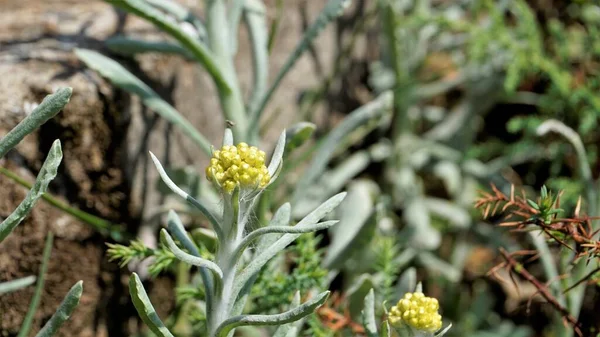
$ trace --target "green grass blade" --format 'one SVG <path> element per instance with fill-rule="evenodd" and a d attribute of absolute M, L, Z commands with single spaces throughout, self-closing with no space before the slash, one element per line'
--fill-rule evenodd
<path fill-rule="evenodd" d="M 308 29 L 301 40 L 278 73 L 274 81 L 257 105 L 255 109 L 250 112 L 251 120 L 251 124 L 249 130 L 253 130 L 258 128 L 261 115 L 270 99 L 273 94 L 285 76 L 304 52 L 308 49 L 312 42 L 324 29 L 327 25 L 341 15 L 344 9 L 350 5 L 351 0 L 329 0 L 313 24 Z"/>
<path fill-rule="evenodd" d="M 53 235 L 50 231 L 47 236 L 44 248 L 42 262 L 33 298 L 31 300 L 30 305 L 25 317 L 18 335 L 18 337 L 27 337 L 31 328 L 32 323 L 40 301 L 44 285 L 45 279 L 46 274 L 51 253 L 53 242 Z"/>
<path fill-rule="evenodd" d="M 57 169 L 62 159 L 62 153 L 60 143 L 57 139 L 53 144 L 47 157 L 40 171 L 32 188 L 27 194 L 24 200 L 19 205 L 0 225 L 0 243 L 18 226 L 29 213 L 39 198 L 43 196 L 47 189 L 49 184 L 55 177 L 57 173 Z"/>
<path fill-rule="evenodd" d="M 165 54 L 173 54 L 182 56 L 188 59 L 192 59 L 194 58 L 188 50 L 175 43 L 164 41 L 149 41 L 126 37 L 124 36 L 116 36 L 107 39 L 105 42 L 108 48 L 113 52 L 119 55 L 130 56 L 141 53 L 155 52 Z"/>
<path fill-rule="evenodd" d="M 72 93 L 72 88 L 60 88 L 55 93 L 48 96 L 24 119 L 4 137 L 0 141 L 0 158 L 4 157 L 8 151 L 18 144 L 26 135 L 32 132 L 40 126 L 60 112 L 61 109 L 68 103 Z"/>
<path fill-rule="evenodd" d="M 1 283 L 0 284 L 0 295 L 18 290 L 26 287 L 34 283 L 35 283 L 36 277 L 34 276 L 27 276 L 29 277 L 25 277 L 14 280 Z"/>
<path fill-rule="evenodd" d="M 230 93 L 231 89 L 222 71 L 218 65 L 218 62 L 210 52 L 207 47 L 200 42 L 193 36 L 184 31 L 177 22 L 171 20 L 162 12 L 146 2 L 141 0 L 106 0 L 106 2 L 142 18 L 150 22 L 176 39 L 180 44 L 191 52 L 194 56 L 204 67 L 214 80 L 220 91 Z"/>
<path fill-rule="evenodd" d="M 38 333 L 35 337 L 50 337 L 54 335 L 62 325 L 72 314 L 78 305 L 83 291 L 82 281 L 78 281 L 69 291 L 59 306 L 57 310 L 50 319 Z"/>
<path fill-rule="evenodd" d="M 75 53 L 83 62 L 109 80 L 116 86 L 131 93 L 139 96 L 142 100 L 143 104 L 153 110 L 161 116 L 180 129 L 183 133 L 194 141 L 206 154 L 211 155 L 211 144 L 200 132 L 193 127 L 191 123 L 187 120 L 171 105 L 165 101 L 155 92 L 148 86 L 117 62 L 101 54 L 91 50 L 81 49 L 76 49 Z"/>

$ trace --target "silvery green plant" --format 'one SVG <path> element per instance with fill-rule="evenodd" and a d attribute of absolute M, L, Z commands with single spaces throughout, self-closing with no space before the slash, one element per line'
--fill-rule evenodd
<path fill-rule="evenodd" d="M 42 166 L 34 184 L 27 194 L 25 198 L 13 212 L 0 223 L 0 243 L 20 224 L 31 211 L 35 204 L 46 192 L 49 184 L 55 177 L 62 158 L 60 140 L 55 140 Z M 1 159 L 25 137 L 60 112 L 70 99 L 72 92 L 72 88 L 60 88 L 53 94 L 48 96 L 24 119 L 14 128 L 0 140 L 0 157 Z M 78 281 L 70 290 L 56 311 L 36 336 L 41 337 L 53 336 L 64 322 L 68 319 L 77 306 L 83 290 L 82 281 Z M 29 335 L 34 316 L 40 301 L 53 242 L 53 234 L 49 233 L 45 243 L 41 267 L 38 277 L 34 294 L 18 335 L 18 337 L 25 337 Z M 0 283 L 0 295 L 24 288 L 36 282 L 36 277 L 31 276 L 14 280 Z"/>
<path fill-rule="evenodd" d="M 265 108 L 283 79 L 299 58 L 310 46 L 312 40 L 318 36 L 325 26 L 342 14 L 344 9 L 349 6 L 352 0 L 329 0 L 320 14 L 304 35 L 275 77 L 273 83 L 269 84 L 269 41 L 276 32 L 268 30 L 265 5 L 262 0 L 204 0 L 205 17 L 203 21 L 186 8 L 171 0 L 105 0 L 116 7 L 146 20 L 171 37 L 173 40 L 154 42 L 121 36 L 106 40 L 108 47 L 116 53 L 131 55 L 140 53 L 155 52 L 177 54 L 194 61 L 203 67 L 212 78 L 217 90 L 223 116 L 232 123 L 232 131 L 237 140 L 246 141 L 253 144 L 259 141 L 260 122 Z M 140 97 L 143 103 L 178 128 L 191 139 L 207 154 L 211 154 L 210 142 L 197 130 L 173 107 L 142 81 L 117 62 L 95 51 L 79 48 L 76 53 L 80 60 L 109 80 L 116 86 Z M 244 23 L 248 31 L 252 54 L 253 83 L 248 97 L 244 98 L 234 65 L 234 61 L 238 48 L 237 34 L 241 23 Z"/>
<path fill-rule="evenodd" d="M 205 300 L 206 335 L 210 337 L 221 337 L 232 336 L 236 327 L 270 325 L 279 326 L 275 336 L 286 336 L 284 332 L 292 328 L 289 324 L 308 315 L 325 302 L 329 292 L 325 291 L 300 304 L 298 293 L 289 310 L 279 314 L 267 315 L 246 315 L 242 314 L 250 289 L 258 274 L 265 264 L 302 234 L 330 228 L 338 221 L 320 221 L 343 201 L 345 193 L 336 194 L 307 215 L 294 226 L 290 226 L 291 207 L 289 203 L 282 204 L 275 213 L 267 226 L 251 229 L 252 214 L 261 194 L 277 177 L 281 169 L 286 140 L 286 132 L 282 133 L 277 143 L 268 167 L 264 165 L 265 153 L 244 143 L 233 146 L 233 133 L 227 128 L 222 148 L 212 152 L 211 162 L 206 171 L 207 177 L 219 192 L 223 207 L 221 214 L 214 214 L 201 201 L 197 200 L 184 191 L 171 180 L 156 157 L 151 153 L 152 159 L 162 179 L 170 189 L 205 215 L 216 235 L 217 243 L 213 259 L 203 258 L 194 242 L 187 233 L 175 212 L 170 212 L 168 218 L 168 229 L 161 230 L 161 240 L 179 261 L 199 267 L 204 288 Z M 130 279 L 130 293 L 134 304 L 141 318 L 157 336 L 173 336 L 157 315 L 138 276 L 134 272 Z"/>

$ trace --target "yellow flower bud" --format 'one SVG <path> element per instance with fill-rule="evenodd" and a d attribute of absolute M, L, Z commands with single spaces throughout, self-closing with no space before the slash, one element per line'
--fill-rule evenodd
<path fill-rule="evenodd" d="M 409 293 L 405 294 L 404 298 L 400 299 L 396 306 L 392 307 L 388 316 L 388 321 L 394 326 L 399 326 L 406 324 L 418 330 L 430 332 L 435 332 L 441 329 L 442 325 L 442 317 L 438 314 L 439 304 L 437 300 L 438 299 L 427 297 L 421 292 L 414 293 Z"/>
<path fill-rule="evenodd" d="M 206 175 L 208 180 L 215 180 L 227 193 L 231 193 L 237 185 L 243 188 L 263 188 L 269 183 L 271 178 L 265 163 L 266 154 L 253 146 L 251 147 L 245 143 L 240 143 L 236 146 L 223 146 L 220 150 L 214 151 L 209 165 L 206 169 Z"/>

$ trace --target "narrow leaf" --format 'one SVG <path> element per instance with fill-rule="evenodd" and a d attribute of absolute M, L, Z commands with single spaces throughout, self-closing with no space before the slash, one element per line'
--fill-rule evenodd
<path fill-rule="evenodd" d="M 187 136 L 195 142 L 207 155 L 211 155 L 211 144 L 198 130 L 193 127 L 193 124 L 186 119 L 171 105 L 165 101 L 154 91 L 147 85 L 117 62 L 95 51 L 84 49 L 76 49 L 75 53 L 79 59 L 102 76 L 106 78 L 114 85 L 132 94 L 138 95 L 141 99 L 143 104 L 180 129 Z"/>
<path fill-rule="evenodd" d="M 300 178 L 298 182 L 292 199 L 294 204 L 301 199 L 308 190 L 309 186 L 324 172 L 336 149 L 345 137 L 353 130 L 370 120 L 381 116 L 392 107 L 392 92 L 385 92 L 380 95 L 373 101 L 362 106 L 352 112 L 328 134 L 319 147 L 307 169 Z"/>
<path fill-rule="evenodd" d="M 225 337 L 231 331 L 237 327 L 244 326 L 280 325 L 296 321 L 314 312 L 314 310 L 323 304 L 326 300 L 329 294 L 329 290 L 318 295 L 313 299 L 295 308 L 280 314 L 270 315 L 241 315 L 227 319 L 218 327 L 216 335 L 218 337 Z"/>
<path fill-rule="evenodd" d="M 269 74 L 268 35 L 266 15 L 266 10 L 263 1 L 257 0 L 246 0 L 243 15 L 244 21 L 250 36 L 250 40 L 252 49 L 253 67 L 253 81 L 252 90 L 248 104 L 248 110 L 253 111 L 257 109 L 261 99 L 264 95 L 267 89 Z M 237 35 L 237 30 L 232 30 L 232 38 Z"/>
<path fill-rule="evenodd" d="M 158 316 L 150 301 L 141 281 L 136 273 L 134 273 L 130 276 L 129 285 L 130 294 L 133 303 L 140 317 L 156 336 L 161 337 L 174 337 L 165 326 Z"/>
<path fill-rule="evenodd" d="M 312 123 L 308 122 L 299 122 L 286 129 L 286 145 L 285 152 L 287 157 L 292 151 L 301 146 L 313 135 L 316 129 L 316 125 Z"/>
<path fill-rule="evenodd" d="M 82 281 L 78 281 L 69 291 L 59 306 L 57 310 L 35 337 L 51 337 L 57 332 L 65 321 L 67 321 L 78 305 L 83 291 Z"/>
<path fill-rule="evenodd" d="M 350 258 L 353 252 L 362 251 L 359 247 L 364 247 L 369 243 L 374 233 L 376 225 L 374 220 L 375 208 L 374 201 L 372 196 L 373 186 L 371 181 L 365 181 L 362 180 L 353 182 L 349 187 L 348 195 L 336 210 L 336 214 L 340 221 L 340 225 L 332 230 L 332 241 L 323 260 L 323 265 L 328 269 L 335 269 L 340 268 L 346 260 Z"/>
<path fill-rule="evenodd" d="M 53 117 L 58 114 L 69 101 L 72 94 L 72 88 L 68 87 L 59 89 L 54 93 L 45 97 L 43 101 L 24 119 L 14 128 L 0 140 L 0 158 L 4 157 L 4 155 L 21 141 L 24 137 L 32 132 Z"/>
<path fill-rule="evenodd" d="M 0 225 L 0 242 L 2 242 L 23 220 L 29 213 L 39 198 L 43 196 L 47 189 L 49 184 L 56 176 L 58 167 L 62 159 L 62 154 L 60 141 L 56 140 L 53 144 L 31 190 L 30 189 L 25 198 L 19 205 Z"/>
<path fill-rule="evenodd" d="M 179 43 L 190 51 L 194 56 L 204 67 L 214 80 L 221 92 L 230 92 L 230 88 L 217 62 L 206 46 L 201 43 L 197 38 L 184 31 L 174 20 L 170 20 L 165 14 L 153 7 L 145 1 L 141 0 L 107 0 L 108 3 L 134 14 L 150 22 L 176 39 Z"/>
<path fill-rule="evenodd" d="M 10 281 L 0 283 L 0 295 L 18 290 L 26 287 L 34 283 L 35 283 L 36 277 L 32 275 L 33 276 L 29 276 Z"/>
<path fill-rule="evenodd" d="M 190 238 L 177 214 L 172 210 L 170 210 L 168 216 L 168 227 L 170 234 L 171 232 L 193 256 L 200 257 L 200 253 L 193 241 Z M 200 275 L 205 287 L 206 304 L 207 310 L 206 309 L 207 319 L 208 319 L 211 313 L 213 292 L 214 288 L 212 277 L 208 269 L 202 267 L 200 270 Z"/>
<path fill-rule="evenodd" d="M 270 162 L 268 168 L 269 173 L 271 177 L 271 181 L 274 181 L 276 178 L 276 174 L 279 169 L 281 165 L 284 152 L 285 148 L 286 133 L 284 129 L 279 138 L 274 151 Z"/>
<path fill-rule="evenodd" d="M 219 237 L 223 237 L 220 225 L 217 219 L 204 205 L 177 186 L 170 178 L 167 174 L 160 162 L 152 152 L 150 152 L 150 156 L 158 171 L 161 178 L 166 185 L 175 193 L 202 212 L 211 223 L 215 231 Z"/>
<path fill-rule="evenodd" d="M 221 270 L 218 265 L 211 261 L 203 258 L 194 256 L 185 252 L 178 247 L 173 240 L 166 230 L 167 229 L 161 229 L 161 238 L 166 241 L 167 245 L 172 253 L 180 260 L 184 262 L 195 266 L 202 267 L 209 269 L 217 278 L 217 280 L 221 280 L 223 276 L 223 272 Z"/>
<path fill-rule="evenodd" d="M 363 323 L 365 328 L 366 333 L 368 337 L 379 337 L 377 330 L 377 326 L 375 316 L 375 298 L 373 289 L 371 289 L 367 295 L 364 300 L 364 307 L 362 315 L 363 319 Z"/>
<path fill-rule="evenodd" d="M 272 258 L 300 236 L 302 234 L 285 234 L 266 249 L 259 252 L 252 260 L 239 274 L 236 278 L 233 291 L 233 298 L 236 298 L 242 288 L 251 277 L 260 271 L 261 268 Z M 336 195 L 326 201 L 320 206 L 300 221 L 295 227 L 302 228 L 316 223 L 332 211 L 344 200 L 346 193 L 344 192 Z"/>
<path fill-rule="evenodd" d="M 287 337 L 290 332 L 293 328 L 294 327 L 292 323 L 287 323 L 289 324 L 280 325 L 275 332 L 273 336 L 274 337 Z M 290 309 L 294 309 L 300 306 L 301 297 L 300 296 L 300 292 L 298 291 L 297 290 L 290 306 Z"/>
<path fill-rule="evenodd" d="M 53 236 L 52 232 L 49 232 L 46 238 L 43 254 L 41 267 L 37 278 L 37 282 L 33 297 L 32 297 L 29 308 L 24 319 L 19 332 L 18 337 L 24 337 L 28 336 L 31 328 L 32 323 L 40 301 L 45 281 L 46 274 L 51 253 L 52 249 L 53 241 Z"/>
<path fill-rule="evenodd" d="M 126 37 L 127 36 L 117 36 L 108 38 L 105 42 L 106 46 L 113 52 L 120 55 L 128 56 L 132 56 L 136 54 L 154 52 L 164 54 L 174 54 L 182 56 L 188 59 L 192 59 L 193 57 L 189 52 L 189 51 L 177 44 L 165 41 L 149 41 Z"/>
<path fill-rule="evenodd" d="M 254 230 L 244 238 L 236 249 L 234 256 L 240 256 L 243 252 L 243 250 L 249 246 L 253 241 L 262 235 L 268 234 L 279 233 L 285 233 L 300 234 L 314 232 L 320 230 L 325 230 L 338 223 L 340 221 L 335 220 L 331 221 L 327 221 L 301 227 L 295 226 L 269 226 Z"/>
<path fill-rule="evenodd" d="M 291 213 L 291 206 L 289 203 L 285 203 L 277 209 L 271 220 L 267 226 L 279 227 L 284 226 L 288 226 L 290 221 Z M 263 251 L 276 241 L 281 236 L 273 235 L 268 236 L 264 236 L 260 238 L 256 248 L 257 252 Z"/>
<path fill-rule="evenodd" d="M 256 108 L 251 111 L 251 129 L 258 126 L 261 115 L 274 92 L 278 87 L 285 76 L 304 52 L 309 48 L 312 42 L 324 29 L 327 25 L 338 17 L 343 14 L 344 9 L 350 5 L 351 0 L 329 0 L 315 21 L 307 30 L 298 44 L 276 76 L 274 81 L 260 101 Z"/>

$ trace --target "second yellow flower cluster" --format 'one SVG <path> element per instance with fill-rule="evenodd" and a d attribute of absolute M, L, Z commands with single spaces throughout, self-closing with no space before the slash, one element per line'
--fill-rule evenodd
<path fill-rule="evenodd" d="M 439 305 L 437 299 L 424 296 L 424 294 L 420 292 L 416 292 L 414 293 L 408 293 L 398 302 L 396 306 L 392 307 L 388 319 L 392 325 L 397 326 L 404 324 L 411 326 L 415 329 L 430 332 L 438 331 L 442 326 L 442 316 L 438 313 Z"/>

